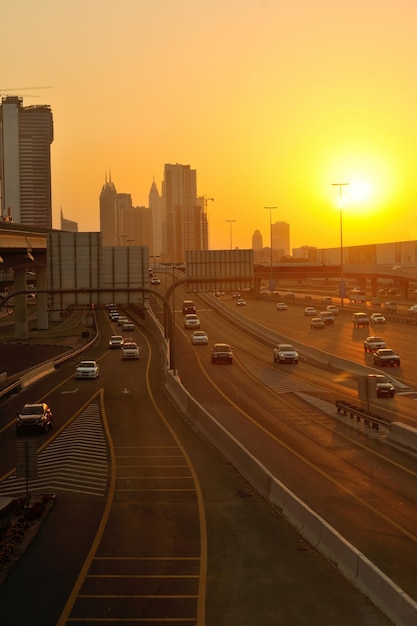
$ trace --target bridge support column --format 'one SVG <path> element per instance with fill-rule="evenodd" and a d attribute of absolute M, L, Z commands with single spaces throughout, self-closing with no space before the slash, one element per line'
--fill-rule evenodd
<path fill-rule="evenodd" d="M 42 293 L 37 295 L 36 311 L 37 317 L 37 330 L 46 330 L 49 328 L 49 324 L 47 306 L 47 293 Z M 47 289 L 47 274 L 46 267 L 41 267 L 36 269 L 36 289 Z"/>
<path fill-rule="evenodd" d="M 27 304 L 27 299 L 25 294 L 21 294 L 14 297 L 15 333 L 16 339 L 24 339 L 28 338 L 28 327 Z M 14 290 L 19 291 L 26 290 L 26 267 L 21 268 L 14 268 Z"/>
<path fill-rule="evenodd" d="M 377 289 L 378 283 L 377 278 L 374 277 L 370 279 L 371 285 L 371 296 L 374 297 L 377 295 Z"/>
<path fill-rule="evenodd" d="M 402 300 L 407 300 L 408 296 L 408 291 L 409 281 L 400 279 L 399 281 L 400 291 L 400 295 Z"/>

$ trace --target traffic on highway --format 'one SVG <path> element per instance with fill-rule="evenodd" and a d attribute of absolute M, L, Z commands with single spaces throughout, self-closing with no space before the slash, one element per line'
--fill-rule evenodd
<path fill-rule="evenodd" d="M 53 511 L 54 531 L 34 545 L 28 556 L 26 570 L 16 571 L 0 589 L 0 601 L 11 612 L 26 577 L 30 578 L 49 537 L 57 565 L 65 557 L 65 580 L 56 585 L 56 568 L 42 566 L 42 573 L 56 593 L 39 601 L 36 584 L 28 594 L 34 608 L 34 623 L 62 624 L 76 620 L 124 619 L 135 616 L 155 621 L 163 615 L 197 624 L 234 622 L 275 624 L 280 610 L 292 615 L 292 623 L 299 623 L 306 613 L 325 625 L 324 613 L 335 615 L 339 624 L 390 624 L 390 620 L 347 584 L 336 570 L 321 566 L 313 547 L 300 552 L 300 536 L 261 499 L 256 492 L 189 424 L 166 396 L 161 368 L 160 338 L 131 308 L 122 308 L 134 325 L 134 332 L 123 330 L 105 309 L 97 312 L 99 339 L 86 353 L 58 367 L 54 373 L 3 402 L 0 437 L 2 447 L 0 496 L 6 497 L 24 488 L 24 479 L 15 476 L 16 414 L 25 402 L 48 402 L 54 413 L 53 427 L 34 435 L 38 444 L 38 478 L 30 483 L 34 492 L 49 490 L 59 494 Z M 408 325 L 389 321 L 382 327 L 352 327 L 352 311 L 341 310 L 320 334 L 312 329 L 304 311 L 308 304 L 321 311 L 321 302 L 303 302 L 298 296 L 285 298 L 287 309 L 277 309 L 278 297 L 244 298 L 245 306 L 237 306 L 233 294 L 192 296 L 204 341 L 193 341 L 195 330 L 185 325 L 181 304 L 191 296 L 178 287 L 174 301 L 176 373 L 187 392 L 276 478 L 321 516 L 415 600 L 414 563 L 417 553 L 414 531 L 417 514 L 415 488 L 417 469 L 414 455 L 389 444 L 387 434 L 336 416 L 335 400 L 358 401 L 358 377 L 355 371 L 331 367 L 325 359 L 312 357 L 312 349 L 373 369 L 373 351 L 364 350 L 364 341 L 375 333 L 401 356 L 401 367 L 384 367 L 383 374 L 393 380 L 395 396 L 370 398 L 371 408 L 390 420 L 416 426 L 414 391 L 417 387 Z M 279 346 L 289 344 L 297 354 L 297 360 L 275 359 L 275 342 L 258 333 L 254 323 L 280 335 Z M 228 345 L 233 359 L 213 363 L 212 352 L 214 344 Z M 75 370 L 82 360 L 97 364 L 94 374 L 78 380 Z M 221 313 L 221 307 L 254 322 L 252 332 Z M 138 359 L 122 359 L 123 342 L 140 347 Z M 155 315 L 163 322 L 163 313 L 155 301 Z M 154 288 L 165 289 L 167 276 Z M 287 590 L 282 595 L 275 592 L 283 586 Z M 258 616 L 248 617 L 255 606 Z"/>

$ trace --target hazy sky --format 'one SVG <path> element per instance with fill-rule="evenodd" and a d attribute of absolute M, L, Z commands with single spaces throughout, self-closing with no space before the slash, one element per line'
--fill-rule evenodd
<path fill-rule="evenodd" d="M 230 219 L 234 246 L 250 248 L 253 231 L 258 228 L 268 246 L 270 212 L 263 207 L 273 205 L 272 220 L 290 223 L 291 246 L 337 247 L 340 241 L 338 190 L 332 183 L 350 182 L 343 192 L 343 241 L 347 245 L 416 239 L 417 175 L 417 36 L 417 0 L 190 0 L 15 0 L 2 4 L 1 92 L 9 94 L 14 86 L 23 94 L 41 96 L 37 98 L 24 97 L 24 105 L 49 104 L 53 113 L 55 138 L 51 148 L 54 227 L 58 227 L 61 206 L 65 217 L 78 222 L 80 230 L 99 230 L 99 195 L 108 171 L 118 191 L 131 194 L 134 205 L 148 205 L 148 193 L 154 179 L 160 192 L 165 162 L 187 164 L 197 170 L 198 193 L 215 199 L 208 203 L 210 248 L 229 248 Z M 28 87 L 51 86 L 43 91 Z"/>

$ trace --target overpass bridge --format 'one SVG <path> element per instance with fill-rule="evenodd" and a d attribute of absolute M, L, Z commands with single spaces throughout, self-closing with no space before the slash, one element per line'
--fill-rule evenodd
<path fill-rule="evenodd" d="M 8 222 L 0 223 L 0 281 L 3 267 L 3 280 L 11 273 L 13 280 L 13 291 L 20 292 L 27 290 L 27 274 L 28 270 L 36 274 L 36 288 L 39 292 L 36 305 L 37 330 L 48 329 L 48 292 L 47 247 L 48 233 L 57 231 L 26 226 Z M 401 292 L 402 299 L 407 300 L 410 287 L 417 290 L 417 265 L 398 267 L 377 265 L 369 263 L 355 264 L 343 264 L 343 278 L 354 280 L 355 284 L 373 295 L 377 294 L 379 281 L 395 280 Z M 261 282 L 266 281 L 278 282 L 282 280 L 299 281 L 314 278 L 340 279 L 342 275 L 342 267 L 336 264 L 308 263 L 294 261 L 289 263 L 274 263 L 270 265 L 254 264 L 253 275 L 255 292 L 259 293 Z M 22 294 L 14 297 L 15 323 L 16 338 L 24 338 L 28 337 L 26 296 Z M 213 280 L 221 282 L 218 276 L 213 276 Z M 196 280 L 197 276 L 189 280 Z"/>
<path fill-rule="evenodd" d="M 355 285 L 368 292 L 371 296 L 375 297 L 382 282 L 393 281 L 398 285 L 402 299 L 407 300 L 409 295 L 409 289 L 417 290 L 417 267 L 397 267 L 389 265 L 347 264 L 343 266 L 343 273 L 340 265 L 328 265 L 308 263 L 289 262 L 291 263 L 277 263 L 270 265 L 254 265 L 255 294 L 259 292 L 262 281 L 276 285 L 280 280 L 303 281 L 310 279 L 335 279 L 340 281 L 349 279 L 355 282 Z"/>
<path fill-rule="evenodd" d="M 44 290 L 47 286 L 47 263 L 46 258 L 48 229 L 40 229 L 6 222 L 0 224 L 0 275 L 2 269 L 5 276 L 9 275 L 12 269 L 13 283 L 13 290 L 17 292 L 27 290 L 27 270 L 36 273 L 36 286 Z M 15 326 L 15 333 L 17 338 L 27 338 L 27 309 L 26 294 L 14 298 Z M 47 295 L 46 293 L 39 296 L 37 300 L 37 329 L 48 329 Z"/>

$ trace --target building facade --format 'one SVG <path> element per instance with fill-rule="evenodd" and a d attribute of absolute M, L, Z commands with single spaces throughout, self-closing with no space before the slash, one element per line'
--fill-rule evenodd
<path fill-rule="evenodd" d="M 25 225 L 31 225 L 46 228 L 52 228 L 51 158 L 50 153 L 50 146 L 53 141 L 53 121 L 51 109 L 46 105 L 23 107 L 23 97 L 13 96 L 2 97 L 0 108 L 0 165 L 1 187 L 1 216 L 3 220 Z"/>
<path fill-rule="evenodd" d="M 207 222 L 204 210 L 204 200 L 197 197 L 197 191 L 196 170 L 191 169 L 189 165 L 173 164 L 166 164 L 164 170 L 164 178 L 162 189 L 163 210 L 166 217 L 166 239 L 167 243 L 166 250 L 163 256 L 168 261 L 181 263 L 185 262 L 186 251 L 193 250 L 202 250 L 207 248 L 208 237 L 207 232 Z"/>
<path fill-rule="evenodd" d="M 271 225 L 271 231 L 272 249 L 274 252 L 275 256 L 290 256 L 290 228 L 288 223 L 284 222 L 276 222 Z"/>

